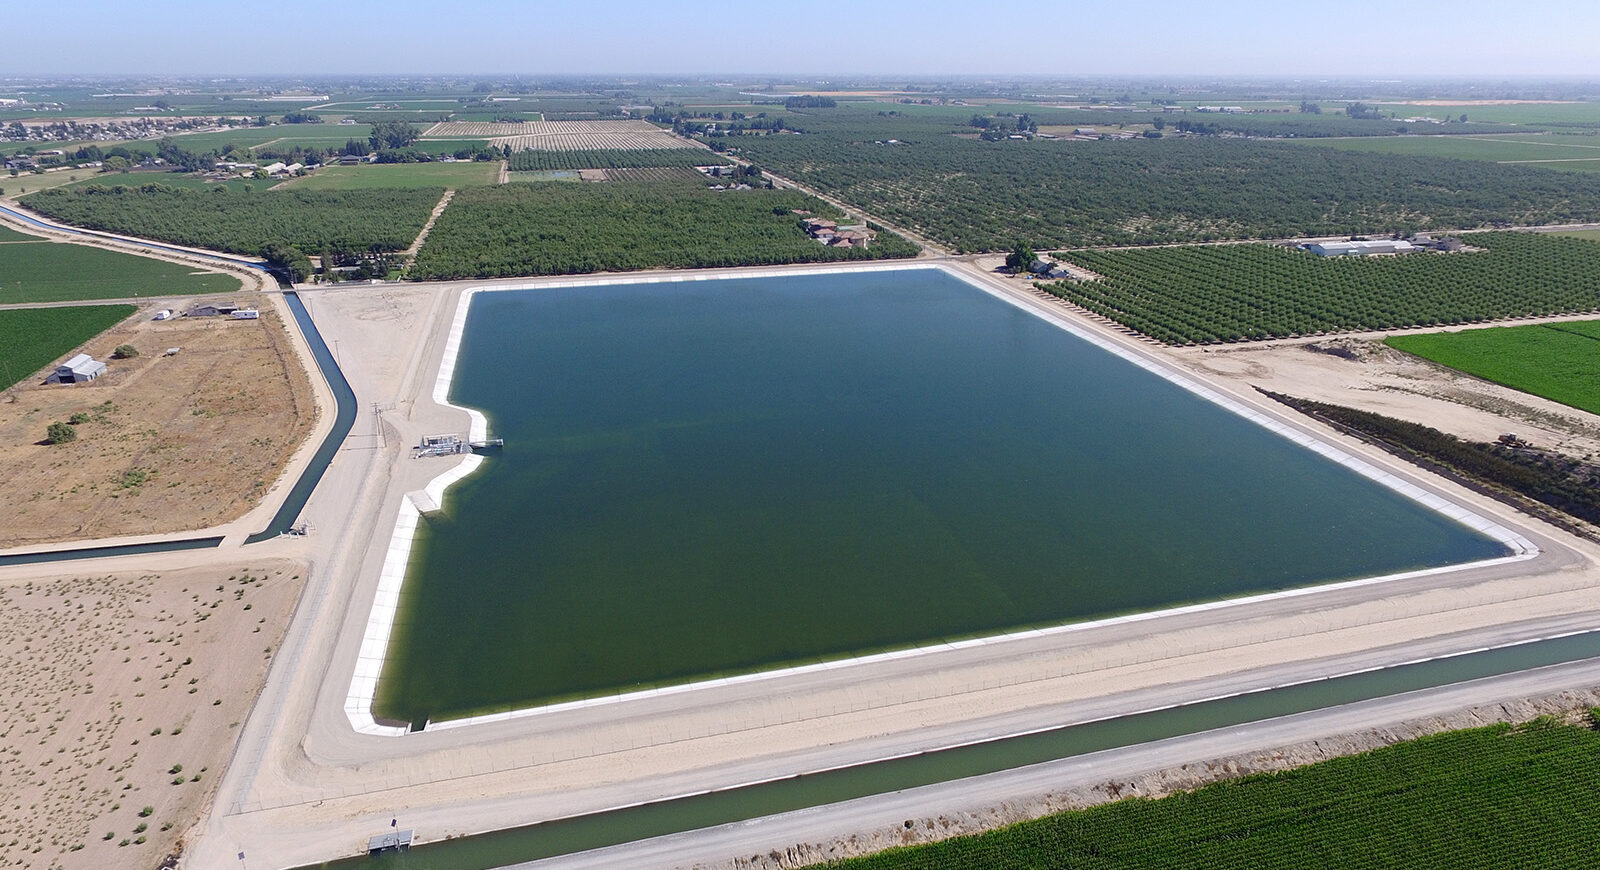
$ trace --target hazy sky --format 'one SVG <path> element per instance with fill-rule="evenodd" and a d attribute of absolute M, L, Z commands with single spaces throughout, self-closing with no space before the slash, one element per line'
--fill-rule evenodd
<path fill-rule="evenodd" d="M 367 0 L 234 6 L 196 0 L 166 0 L 147 9 L 90 0 L 79 3 L 37 3 L 11 18 L 0 73 L 666 73 L 719 72 L 833 74 L 1357 74 L 1497 76 L 1508 75 L 1600 75 L 1600 4 L 1592 0 L 1459 0 L 1447 3 L 1375 3 L 1158 0 L 967 2 L 948 0 L 748 0 L 739 3 L 612 0 L 597 2 L 454 3 L 413 0 Z"/>

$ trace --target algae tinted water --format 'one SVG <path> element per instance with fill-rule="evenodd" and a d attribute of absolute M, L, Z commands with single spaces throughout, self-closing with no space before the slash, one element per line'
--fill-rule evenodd
<path fill-rule="evenodd" d="M 1506 548 L 940 271 L 905 271 L 499 292 L 475 296 L 455 376 L 452 401 L 482 409 L 507 447 L 449 492 L 446 515 L 422 523 L 377 701 L 378 715 L 401 720 L 439 719 L 1002 630 L 1499 556 Z"/>

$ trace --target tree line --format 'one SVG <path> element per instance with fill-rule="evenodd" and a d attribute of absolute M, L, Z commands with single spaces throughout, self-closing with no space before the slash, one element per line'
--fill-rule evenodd
<path fill-rule="evenodd" d="M 41 191 L 23 198 L 27 207 L 68 224 L 178 244 L 248 255 L 260 255 L 273 243 L 313 252 L 329 246 L 343 250 L 395 251 L 405 249 L 415 239 L 444 190 L 439 188 L 314 191 L 290 190 L 233 194 L 222 186 L 197 191 L 147 182 L 137 187 L 95 184 Z"/>

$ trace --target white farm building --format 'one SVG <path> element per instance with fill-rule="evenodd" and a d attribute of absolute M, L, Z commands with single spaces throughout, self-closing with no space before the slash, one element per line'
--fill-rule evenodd
<path fill-rule="evenodd" d="M 1353 241 L 1310 243 L 1304 246 L 1306 250 L 1323 257 L 1346 256 L 1358 256 L 1376 254 L 1390 254 L 1407 253 L 1419 250 L 1417 246 L 1402 240 L 1377 240 L 1373 241 Z"/>
<path fill-rule="evenodd" d="M 106 372 L 108 366 L 103 362 L 97 361 L 87 354 L 80 353 L 58 366 L 46 379 L 46 383 L 79 383 L 93 380 Z"/>

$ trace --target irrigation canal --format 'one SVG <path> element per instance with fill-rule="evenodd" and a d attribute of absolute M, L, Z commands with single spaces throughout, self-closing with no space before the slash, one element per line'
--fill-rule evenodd
<path fill-rule="evenodd" d="M 1600 657 L 1600 630 L 1472 652 L 1058 728 L 634 806 L 413 847 L 410 851 L 342 859 L 310 866 L 328 870 L 484 870 L 928 785 L 1160 740 L 1522 671 Z"/>

